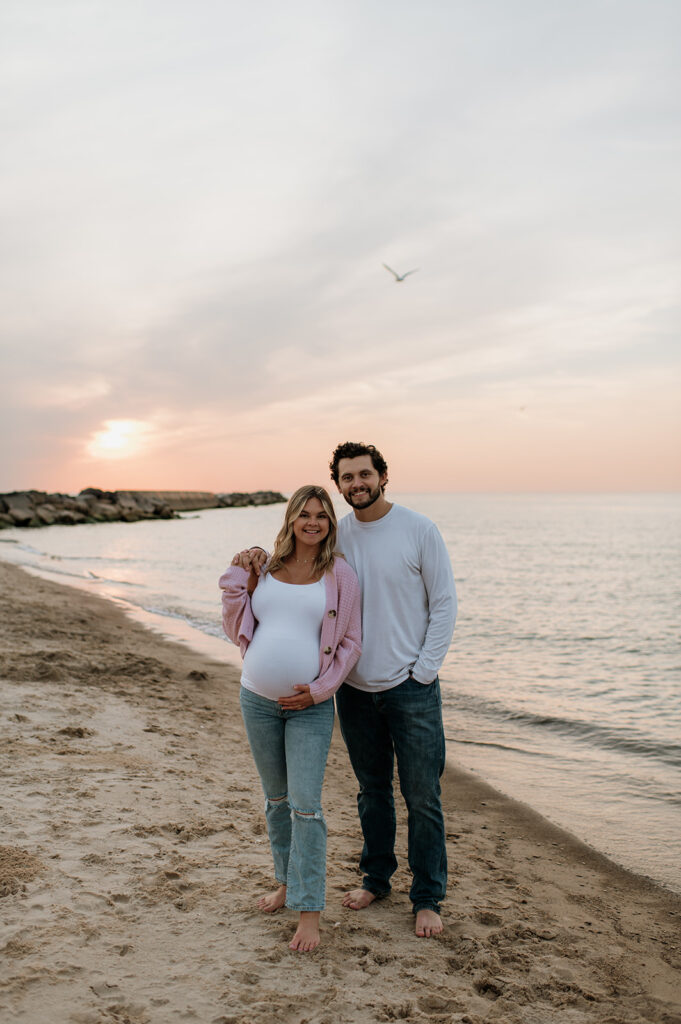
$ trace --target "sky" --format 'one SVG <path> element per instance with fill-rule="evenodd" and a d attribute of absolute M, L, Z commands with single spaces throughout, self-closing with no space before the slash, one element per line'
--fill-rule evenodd
<path fill-rule="evenodd" d="M 681 61 L 681 5 L 675 0 L 372 0 L 261 0 L 252 4 L 210 0 L 4 0 L 0 14 L 0 342 L 2 346 L 0 491 L 30 488 L 74 493 L 85 487 L 233 491 L 327 482 L 330 451 L 345 439 L 374 443 L 384 452 L 396 491 L 669 491 L 681 489 Z M 414 273 L 397 283 L 385 266 Z"/>

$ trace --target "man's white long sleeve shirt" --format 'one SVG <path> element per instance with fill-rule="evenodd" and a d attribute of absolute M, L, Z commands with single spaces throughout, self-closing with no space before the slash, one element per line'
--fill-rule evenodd
<path fill-rule="evenodd" d="M 435 524 L 425 516 L 399 505 L 392 505 L 388 513 L 376 521 L 362 522 L 352 513 L 340 520 L 338 547 L 357 574 L 362 592 L 362 655 L 346 681 L 360 690 L 375 692 L 389 689 L 403 682 L 410 674 L 419 682 L 428 684 L 437 676 L 450 644 L 456 617 L 457 599 L 450 559 L 442 537 Z"/>

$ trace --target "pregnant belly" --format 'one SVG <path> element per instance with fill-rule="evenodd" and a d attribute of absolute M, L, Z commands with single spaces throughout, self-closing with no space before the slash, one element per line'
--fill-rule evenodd
<path fill-rule="evenodd" d="M 246 653 L 243 664 L 242 683 L 246 688 L 262 696 L 275 700 L 295 694 L 294 685 L 311 683 L 319 674 L 319 647 L 317 642 L 310 643 L 292 642 L 287 638 L 278 638 L 275 643 L 257 643 L 258 630 Z"/>

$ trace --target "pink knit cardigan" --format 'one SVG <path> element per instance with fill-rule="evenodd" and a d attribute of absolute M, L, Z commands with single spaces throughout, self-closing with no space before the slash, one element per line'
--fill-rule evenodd
<path fill-rule="evenodd" d="M 332 569 L 325 574 L 326 602 L 321 632 L 319 676 L 309 683 L 314 704 L 323 702 L 333 695 L 358 660 L 361 652 L 361 602 L 359 584 L 354 572 L 342 557 L 336 556 Z M 237 566 L 230 566 L 220 578 L 219 583 L 222 593 L 222 619 L 225 632 L 230 639 L 239 646 L 243 657 L 253 636 L 257 624 L 252 612 L 250 596 L 247 590 L 249 572 Z"/>

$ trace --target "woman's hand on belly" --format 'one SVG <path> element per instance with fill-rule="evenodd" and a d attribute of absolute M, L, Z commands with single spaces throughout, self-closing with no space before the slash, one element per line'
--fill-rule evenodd
<path fill-rule="evenodd" d="M 296 684 L 293 688 L 298 692 L 293 696 L 279 698 L 278 702 L 284 710 L 301 710 L 313 705 L 314 701 L 311 694 L 309 685 L 303 684 Z"/>

